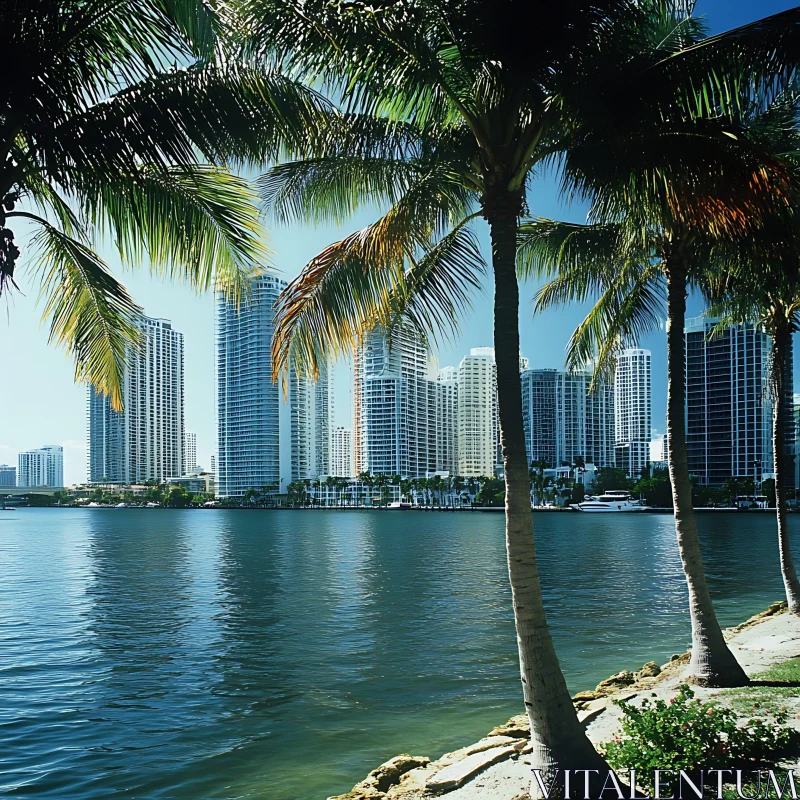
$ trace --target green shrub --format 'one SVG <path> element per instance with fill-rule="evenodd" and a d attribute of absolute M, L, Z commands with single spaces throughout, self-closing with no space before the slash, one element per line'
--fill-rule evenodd
<path fill-rule="evenodd" d="M 653 770 L 657 769 L 694 770 L 727 767 L 750 761 L 761 762 L 786 750 L 793 743 L 796 733 L 782 726 L 788 717 L 782 712 L 776 715 L 774 723 L 752 718 L 745 724 L 739 722 L 734 711 L 694 699 L 694 693 L 688 685 L 681 685 L 676 696 L 668 701 L 645 699 L 638 708 L 623 700 L 614 702 L 623 710 L 622 725 L 623 734 L 605 745 L 606 758 L 614 770 L 637 769 L 637 781 L 652 791 Z"/>

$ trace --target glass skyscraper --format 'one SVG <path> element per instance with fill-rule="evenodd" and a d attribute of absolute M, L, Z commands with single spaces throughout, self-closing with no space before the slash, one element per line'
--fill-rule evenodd
<path fill-rule="evenodd" d="M 772 421 L 772 404 L 769 381 L 770 341 L 766 333 L 754 324 L 743 324 L 727 327 L 720 333 L 712 332 L 720 320 L 704 317 L 686 319 L 685 328 L 686 352 L 686 407 L 688 464 L 690 473 L 703 485 L 722 486 L 730 477 L 751 477 L 757 482 L 773 474 Z M 788 459 L 794 454 L 795 434 L 791 414 L 787 414 L 786 446 Z M 792 355 L 790 351 L 787 368 L 786 393 L 787 409 L 792 407 Z M 785 473 L 792 479 L 794 470 L 789 468 Z"/>
<path fill-rule="evenodd" d="M 248 488 L 261 489 L 270 487 L 277 491 L 280 486 L 280 385 L 272 381 L 271 347 L 274 330 L 275 304 L 286 283 L 270 272 L 265 272 L 253 279 L 249 296 L 239 304 L 219 292 L 216 299 L 217 313 L 216 321 L 218 445 L 217 477 L 219 497 L 242 497 Z"/>

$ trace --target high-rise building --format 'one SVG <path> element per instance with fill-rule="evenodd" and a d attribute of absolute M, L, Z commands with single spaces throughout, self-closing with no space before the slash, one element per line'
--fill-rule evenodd
<path fill-rule="evenodd" d="M 135 484 L 151 480 L 160 481 L 183 474 L 184 463 L 184 350 L 183 335 L 173 329 L 169 321 L 141 316 L 137 322 L 140 332 L 139 346 L 130 348 L 122 389 L 123 410 L 118 412 L 113 409 L 109 397 L 98 392 L 91 385 L 88 390 L 89 482 Z"/>
<path fill-rule="evenodd" d="M 614 385 L 601 380 L 594 391 L 590 391 L 592 376 L 587 372 L 569 372 L 552 369 L 525 370 L 522 377 L 523 416 L 528 462 L 544 462 L 552 468 L 575 463 L 578 456 L 598 467 L 614 466 Z"/>
<path fill-rule="evenodd" d="M 287 283 L 266 271 L 253 279 L 250 292 L 245 302 L 238 304 L 222 293 L 217 294 L 217 322 L 216 331 L 218 442 L 217 483 L 219 497 L 241 497 L 248 488 L 280 487 L 280 386 L 272 381 L 271 347 L 274 330 L 275 304 Z"/>
<path fill-rule="evenodd" d="M 17 486 L 17 467 L 2 464 L 0 467 L 0 486 Z"/>
<path fill-rule="evenodd" d="M 298 375 L 294 368 L 290 369 L 289 402 L 290 406 L 291 450 L 291 474 L 292 480 L 316 479 L 323 475 L 331 474 L 330 452 L 331 444 L 331 425 L 333 395 L 330 371 L 326 365 L 321 365 L 318 380 L 314 381 L 307 377 Z"/>
<path fill-rule="evenodd" d="M 702 485 L 721 486 L 731 477 L 752 477 L 758 484 L 766 474 L 773 475 L 772 421 L 772 403 L 769 386 L 770 341 L 766 333 L 754 324 L 733 325 L 718 333 L 713 331 L 719 320 L 700 317 L 686 320 L 685 329 L 686 351 L 686 395 L 687 451 L 689 471 Z M 787 414 L 786 439 L 788 460 L 794 455 L 795 425 Z M 792 404 L 792 355 L 790 351 L 787 366 L 786 396 L 787 408 Z M 793 483 L 794 468 L 783 470 Z"/>
<path fill-rule="evenodd" d="M 407 324 L 400 323 L 392 330 L 391 335 L 377 327 L 363 336 L 354 359 L 354 390 L 356 470 L 408 477 L 420 477 L 435 469 L 435 451 L 431 452 L 432 425 L 431 404 L 434 397 L 429 378 L 429 352 L 425 340 Z"/>
<path fill-rule="evenodd" d="M 439 370 L 437 380 L 434 386 L 435 392 L 435 409 L 434 413 L 436 438 L 436 470 L 454 475 L 458 473 L 458 382 L 456 368 L 449 366 Z"/>
<path fill-rule="evenodd" d="M 669 436 L 666 432 L 661 439 L 661 445 L 660 460 L 665 463 L 669 464 Z"/>
<path fill-rule="evenodd" d="M 493 347 L 474 348 L 459 364 L 457 375 L 458 388 L 457 403 L 458 434 L 457 438 L 458 454 L 458 474 L 465 477 L 490 476 L 494 474 L 497 465 L 499 436 L 496 369 Z"/>
<path fill-rule="evenodd" d="M 615 372 L 614 387 L 615 396 L 614 407 L 616 444 L 615 449 L 616 466 L 624 470 L 629 477 L 639 477 L 650 462 L 650 448 L 652 413 L 651 406 L 651 351 L 637 348 L 625 349 L 619 356 Z"/>
<path fill-rule="evenodd" d="M 40 448 L 20 453 L 18 457 L 17 486 L 22 487 L 63 487 L 63 448 L 59 446 L 46 446 Z"/>
<path fill-rule="evenodd" d="M 352 429 L 341 427 L 336 427 L 333 431 L 331 446 L 331 469 L 330 474 L 334 477 L 342 477 L 347 478 L 354 477 L 352 447 Z"/>
<path fill-rule="evenodd" d="M 195 432 L 185 431 L 185 443 L 184 447 L 185 459 L 185 465 L 184 470 L 185 474 L 192 474 L 196 472 L 197 468 L 197 438 Z"/>

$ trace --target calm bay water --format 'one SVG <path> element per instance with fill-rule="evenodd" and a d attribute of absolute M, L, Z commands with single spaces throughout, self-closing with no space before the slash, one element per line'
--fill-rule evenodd
<path fill-rule="evenodd" d="M 502 515 L 291 511 L 51 510 L 21 509 L 0 515 L 0 796 L 90 799 L 123 793 L 132 798 L 314 800 L 347 790 L 377 764 L 401 751 L 432 756 L 475 740 L 521 708 L 516 651 L 505 564 Z M 690 642 L 685 593 L 670 516 L 538 514 L 535 521 L 545 599 L 559 655 L 572 691 L 590 688 L 613 672 L 684 651 Z M 707 574 L 722 625 L 733 625 L 782 597 L 774 520 L 770 515 L 719 514 L 700 517 Z M 789 526 L 800 551 L 800 518 L 792 517 Z"/>

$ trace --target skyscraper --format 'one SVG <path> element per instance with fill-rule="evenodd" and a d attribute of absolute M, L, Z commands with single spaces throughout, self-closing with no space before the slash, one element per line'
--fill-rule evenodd
<path fill-rule="evenodd" d="M 651 354 L 649 350 L 634 348 L 623 350 L 617 361 L 614 384 L 615 390 L 615 399 L 614 406 L 616 446 L 615 451 L 616 466 L 622 469 L 631 477 L 638 477 L 650 462 L 650 446 L 652 415 L 651 408 Z"/>
<path fill-rule="evenodd" d="M 383 329 L 375 328 L 364 335 L 354 359 L 354 390 L 356 470 L 408 477 L 421 477 L 434 469 L 436 452 L 431 452 L 431 400 L 433 396 L 428 375 L 429 353 L 425 340 L 407 324 L 398 324 L 389 336 Z"/>
<path fill-rule="evenodd" d="M 525 370 L 522 376 L 523 416 L 528 462 L 543 461 L 551 468 L 573 463 L 579 457 L 599 467 L 614 466 L 614 386 L 606 382 L 600 382 L 595 391 L 590 393 L 591 374 L 584 372 L 569 372 L 552 369 Z"/>
<path fill-rule="evenodd" d="M 685 329 L 686 349 L 686 393 L 687 446 L 689 471 L 702 485 L 721 486 L 731 477 L 752 477 L 758 484 L 764 475 L 773 473 L 772 424 L 772 404 L 769 385 L 770 342 L 766 332 L 751 324 L 733 325 L 718 334 L 711 335 L 719 320 L 700 317 L 686 320 Z M 787 408 L 791 407 L 793 394 L 792 379 L 792 355 L 790 351 L 787 365 L 786 398 Z M 787 415 L 786 440 L 790 459 L 794 452 L 795 432 L 791 416 Z M 788 469 L 784 471 L 791 480 L 795 470 Z"/>
<path fill-rule="evenodd" d="M 498 422 L 496 369 L 493 347 L 474 348 L 459 364 L 457 375 L 458 388 L 457 403 L 458 434 L 457 438 L 458 454 L 458 474 L 465 477 L 490 476 L 494 475 L 498 454 Z"/>
<path fill-rule="evenodd" d="M 16 467 L 3 464 L 0 464 L 0 487 L 5 486 L 17 486 L 17 469 Z"/>
<path fill-rule="evenodd" d="M 458 383 L 456 367 L 445 367 L 439 370 L 437 380 L 434 386 L 436 396 L 434 413 L 435 417 L 436 465 L 436 471 L 448 472 L 452 475 L 458 474 Z"/>
<path fill-rule="evenodd" d="M 196 433 L 187 431 L 185 433 L 185 445 L 184 449 L 185 457 L 185 466 L 184 470 L 186 474 L 194 473 L 197 469 L 197 440 Z"/>
<path fill-rule="evenodd" d="M 280 437 L 279 433 L 280 387 L 272 381 L 271 347 L 274 330 L 275 304 L 286 283 L 267 270 L 253 279 L 247 302 L 238 305 L 222 293 L 216 294 L 217 318 L 216 338 L 217 372 L 218 452 L 217 475 L 218 495 L 224 497 L 241 497 L 248 488 L 280 487 Z"/>
<path fill-rule="evenodd" d="M 141 316 L 137 322 L 140 332 L 140 346 L 130 348 L 122 389 L 123 411 L 117 412 L 111 406 L 110 399 L 90 386 L 88 390 L 89 482 L 135 484 L 150 480 L 162 481 L 183 474 L 184 460 L 184 352 L 183 335 L 173 329 L 169 321 Z"/>
<path fill-rule="evenodd" d="M 331 462 L 331 469 L 330 474 L 335 477 L 342 477 L 347 478 L 354 477 L 352 450 L 352 429 L 341 427 L 336 427 L 333 431 L 332 439 Z"/>
<path fill-rule="evenodd" d="M 292 480 L 316 479 L 320 476 L 331 474 L 330 452 L 331 422 L 333 396 L 330 372 L 327 365 L 321 365 L 319 379 L 314 381 L 307 377 L 298 375 L 293 367 L 290 371 L 290 383 L 291 471 Z"/>
<path fill-rule="evenodd" d="M 20 453 L 18 457 L 17 483 L 18 487 L 63 487 L 63 448 L 59 446 L 46 446 L 40 448 Z"/>

